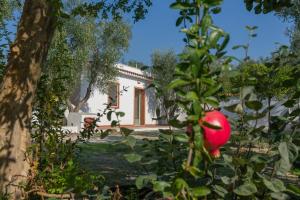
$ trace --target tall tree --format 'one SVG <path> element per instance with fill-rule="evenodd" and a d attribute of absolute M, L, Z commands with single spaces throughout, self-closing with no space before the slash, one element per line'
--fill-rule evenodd
<path fill-rule="evenodd" d="M 299 47 L 300 49 L 300 1 L 298 0 L 292 0 L 292 2 L 293 6 L 285 8 L 276 13 L 276 15 L 280 17 L 283 21 L 288 22 L 292 22 L 292 26 L 290 28 L 289 26 L 288 32 L 290 39 L 290 46 L 291 50 L 295 53 L 295 57 L 293 59 L 291 58 L 288 59 L 294 64 L 299 64 L 300 62 L 299 53 L 300 55 Z"/>
<path fill-rule="evenodd" d="M 92 33 L 95 40 L 88 52 L 92 56 L 88 58 L 82 67 L 83 74 L 85 74 L 83 79 L 88 83 L 83 96 L 75 102 L 73 100 L 74 107 L 69 106 L 69 110 L 77 113 L 88 100 L 92 94 L 94 90 L 98 90 L 101 92 L 106 92 L 107 87 L 115 78 L 118 72 L 115 67 L 116 62 L 118 62 L 122 56 L 124 52 L 128 49 L 129 43 L 131 36 L 131 31 L 129 25 L 124 22 L 120 20 L 115 20 L 111 22 L 106 22 L 102 23 L 95 27 L 95 29 Z M 79 93 L 75 91 L 75 96 Z M 85 31 L 84 29 L 81 31 Z"/>
<path fill-rule="evenodd" d="M 174 91 L 168 90 L 167 87 L 173 79 L 173 77 L 175 73 L 175 68 L 178 61 L 177 55 L 172 51 L 170 50 L 165 52 L 155 51 L 151 56 L 152 65 L 151 72 L 153 77 L 153 81 L 156 91 L 156 95 L 160 104 L 160 108 L 158 109 L 162 109 L 164 117 L 167 121 L 173 119 L 175 115 L 178 110 L 178 106 L 175 104 L 176 98 Z"/>
<path fill-rule="evenodd" d="M 29 169 L 26 159 L 25 153 L 30 142 L 30 124 L 32 115 L 33 101 L 36 91 L 37 85 L 41 75 L 41 67 L 47 56 L 47 53 L 55 30 L 59 22 L 59 17 L 64 16 L 62 0 L 25 0 L 21 17 L 19 22 L 15 41 L 11 46 L 5 73 L 0 89 L 0 180 L 1 192 L 10 193 L 12 199 L 20 199 L 21 191 L 18 185 L 21 181 L 25 180 Z M 150 6 L 151 0 L 140 0 L 138 1 L 101 1 L 91 4 L 84 4 L 74 10 L 73 14 L 83 14 L 93 12 L 102 16 L 107 17 L 111 13 L 115 16 L 119 17 L 125 12 L 134 12 L 135 20 L 143 18 L 145 13 L 145 7 Z"/>
<path fill-rule="evenodd" d="M 32 113 L 32 104 L 37 85 L 41 72 L 41 65 L 46 57 L 53 33 L 56 19 L 55 12 L 55 8 L 46 0 L 35 1 L 31 0 L 27 0 L 24 5 L 23 12 L 19 23 L 15 41 L 11 47 L 6 70 L 1 87 L 0 100 L 0 139 L 1 143 L 0 160 L 0 184 L 3 192 L 12 193 L 15 199 L 20 198 L 20 191 L 12 186 L 17 184 L 27 176 L 27 172 L 29 168 L 25 155 L 30 139 L 29 129 Z"/>

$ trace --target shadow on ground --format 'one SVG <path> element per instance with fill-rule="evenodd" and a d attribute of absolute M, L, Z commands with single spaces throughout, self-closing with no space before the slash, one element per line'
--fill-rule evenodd
<path fill-rule="evenodd" d="M 121 138 L 120 136 L 111 136 L 106 140 L 101 142 L 97 142 L 96 143 L 94 139 L 93 142 L 85 143 L 80 144 L 79 162 L 82 167 L 95 173 L 104 176 L 106 179 L 106 184 L 111 186 L 120 185 L 133 185 L 136 177 L 145 173 L 142 167 L 135 163 L 130 163 L 125 159 L 124 155 L 132 152 L 129 147 L 124 144 L 120 144 Z M 141 148 L 143 141 L 137 138 L 137 143 L 136 148 Z"/>

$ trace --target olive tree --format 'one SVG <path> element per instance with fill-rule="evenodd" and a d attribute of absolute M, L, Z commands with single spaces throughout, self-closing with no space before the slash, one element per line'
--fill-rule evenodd
<path fill-rule="evenodd" d="M 80 39 L 84 37 L 84 34 L 79 34 L 79 40 L 73 42 L 75 46 L 78 50 L 77 53 L 83 53 L 87 55 L 85 59 L 78 60 L 80 68 L 79 72 L 83 72 L 78 75 L 84 74 L 84 77 L 78 77 L 84 79 L 88 84 L 83 97 L 78 96 L 78 92 L 75 90 L 73 97 L 75 96 L 77 100 L 72 102 L 75 105 L 70 105 L 71 102 L 69 100 L 69 110 L 77 113 L 88 100 L 92 94 L 93 90 L 98 90 L 101 92 L 105 92 L 110 82 L 114 80 L 118 72 L 115 65 L 120 59 L 129 46 L 129 41 L 131 37 L 131 33 L 130 26 L 124 22 L 120 20 L 115 20 L 111 22 L 103 22 L 97 25 L 95 24 L 90 27 L 93 27 L 87 37 L 91 38 L 92 43 L 88 46 L 85 46 L 86 50 L 84 53 L 80 47 L 83 45 Z M 83 28 L 80 32 L 84 32 L 87 28 Z M 84 27 L 88 26 L 88 23 L 86 23 L 82 26 Z M 79 81 L 78 85 L 81 86 Z"/>
<path fill-rule="evenodd" d="M 164 52 L 159 51 L 155 51 L 151 56 L 152 65 L 151 72 L 153 78 L 153 82 L 155 89 L 157 99 L 159 102 L 159 106 L 157 109 L 157 116 L 159 110 L 163 111 L 160 117 L 164 116 L 163 118 L 168 121 L 175 117 L 176 112 L 178 112 L 178 105 L 175 104 L 176 97 L 175 93 L 167 88 L 167 87 L 173 79 L 175 72 L 175 68 L 178 61 L 177 55 L 173 51 L 169 50 Z"/>
<path fill-rule="evenodd" d="M 100 18 L 107 18 L 111 16 L 119 18 L 126 12 L 134 12 L 134 17 L 135 21 L 144 18 L 146 11 L 146 7 L 151 5 L 151 0 L 127 1 L 98 1 L 90 3 L 81 4 L 68 13 L 64 12 L 62 0 L 24 0 L 23 8 L 16 34 L 15 40 L 10 47 L 6 68 L 6 72 L 3 78 L 0 91 L 0 150 L 0 185 L 2 193 L 12 193 L 12 199 L 20 199 L 20 190 L 17 186 L 21 181 L 26 179 L 29 167 L 25 153 L 30 143 L 30 124 L 32 116 L 33 103 L 42 70 L 42 66 L 46 59 L 51 42 L 55 31 L 63 18 L 69 15 L 83 15 L 91 13 Z"/>

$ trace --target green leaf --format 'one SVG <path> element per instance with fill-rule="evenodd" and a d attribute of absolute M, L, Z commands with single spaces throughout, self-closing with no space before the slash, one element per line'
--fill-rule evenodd
<path fill-rule="evenodd" d="M 178 26 L 183 22 L 184 18 L 183 17 L 179 17 L 176 22 L 176 26 Z"/>
<path fill-rule="evenodd" d="M 117 120 L 113 120 L 111 123 L 111 127 L 116 127 L 118 123 L 118 121 Z"/>
<path fill-rule="evenodd" d="M 210 10 L 214 13 L 212 14 L 217 14 L 221 12 L 222 8 L 221 10 L 221 7 L 217 7 Z"/>
<path fill-rule="evenodd" d="M 244 183 L 244 184 L 240 186 L 235 189 L 234 188 L 234 193 L 235 193 L 240 196 L 250 196 L 256 193 L 257 192 L 257 188 L 256 188 L 255 184 L 254 184 L 250 182 L 248 183 Z"/>
<path fill-rule="evenodd" d="M 193 166 L 191 166 L 187 168 L 187 171 L 190 172 L 191 175 L 195 177 L 200 177 L 204 175 L 204 171 L 202 171 L 199 169 Z"/>
<path fill-rule="evenodd" d="M 222 88 L 222 85 L 220 84 L 218 85 L 217 85 L 214 87 L 212 87 L 202 95 L 205 97 L 207 97 L 213 95 L 217 92 Z"/>
<path fill-rule="evenodd" d="M 199 126 L 198 125 L 198 130 L 196 131 L 194 126 L 195 137 L 194 141 L 195 139 L 195 147 L 199 149 L 202 147 L 203 143 L 203 135 L 201 134 L 201 130 Z"/>
<path fill-rule="evenodd" d="M 203 1 L 203 3 L 209 6 L 210 7 L 212 7 L 220 5 L 222 2 L 222 0 L 196 0 L 200 2 Z"/>
<path fill-rule="evenodd" d="M 231 48 L 234 50 L 241 48 L 245 48 L 244 49 L 248 47 L 245 45 L 236 45 Z"/>
<path fill-rule="evenodd" d="M 162 192 L 166 189 L 164 188 L 171 187 L 171 186 L 168 182 L 162 181 L 155 181 L 153 184 L 153 190 L 156 192 Z"/>
<path fill-rule="evenodd" d="M 281 142 L 278 147 L 278 148 L 281 158 L 287 161 L 289 161 L 289 152 L 288 147 L 286 142 Z"/>
<path fill-rule="evenodd" d="M 219 130 L 223 128 L 217 125 L 212 124 L 205 121 L 204 122 L 203 120 L 202 125 L 207 127 L 213 129 Z"/>
<path fill-rule="evenodd" d="M 212 24 L 212 17 L 210 15 L 206 15 L 202 18 L 202 22 L 201 27 L 203 33 L 208 30 L 208 29 Z"/>
<path fill-rule="evenodd" d="M 132 136 L 128 136 L 124 142 L 126 144 L 132 148 L 134 148 L 134 147 L 136 143 L 136 139 Z"/>
<path fill-rule="evenodd" d="M 200 187 L 192 188 L 191 191 L 194 197 L 201 197 L 206 196 L 211 193 L 210 189 L 208 187 L 204 186 L 198 186 Z"/>
<path fill-rule="evenodd" d="M 138 189 L 140 189 L 147 185 L 149 183 L 156 180 L 157 179 L 157 175 L 153 174 L 149 175 L 145 175 L 137 177 L 135 183 Z"/>
<path fill-rule="evenodd" d="M 179 87 L 185 86 L 191 84 L 189 83 L 191 82 L 180 79 L 176 79 L 172 81 L 168 86 L 169 89 L 173 89 Z"/>
<path fill-rule="evenodd" d="M 222 182 L 226 185 L 227 185 L 231 184 L 234 180 L 231 178 L 226 176 L 222 176 L 221 179 Z"/>
<path fill-rule="evenodd" d="M 270 181 L 265 178 L 263 178 L 263 182 L 266 187 L 270 190 L 274 192 L 282 192 L 286 190 L 286 189 L 283 182 L 281 180 L 277 179 L 273 179 Z"/>
<path fill-rule="evenodd" d="M 170 135 L 174 132 L 173 131 L 169 129 L 159 129 L 159 132 L 163 134 Z"/>
<path fill-rule="evenodd" d="M 251 26 L 247 25 L 245 28 L 250 31 L 256 30 L 258 27 L 256 26 Z"/>
<path fill-rule="evenodd" d="M 297 109 L 293 111 L 290 113 L 290 116 L 298 117 L 300 114 L 300 109 Z"/>
<path fill-rule="evenodd" d="M 182 128 L 186 126 L 182 123 L 180 123 L 182 122 L 177 119 L 172 119 L 169 121 L 169 125 L 170 125 L 176 128 Z"/>
<path fill-rule="evenodd" d="M 170 6 L 171 9 L 175 9 L 184 10 L 192 8 L 190 7 L 192 6 L 188 3 L 178 2 L 174 2 L 176 3 L 172 3 Z"/>
<path fill-rule="evenodd" d="M 230 112 L 241 114 L 243 113 L 243 108 L 241 104 L 239 103 L 240 104 L 235 104 L 228 106 L 224 107 L 224 109 Z"/>
<path fill-rule="evenodd" d="M 198 101 L 199 99 L 199 98 L 196 92 L 192 91 L 188 92 L 185 97 L 185 98 L 191 101 Z"/>
<path fill-rule="evenodd" d="M 263 113 L 254 114 L 244 115 L 244 119 L 245 121 L 249 121 L 263 118 L 265 117 L 267 113 L 265 112 L 261 112 Z"/>
<path fill-rule="evenodd" d="M 292 170 L 291 173 L 296 176 L 299 176 L 300 178 L 300 168 L 296 168 Z"/>
<path fill-rule="evenodd" d="M 195 114 L 200 115 L 200 114 L 202 111 L 201 103 L 199 101 L 195 101 L 192 103 Z"/>
<path fill-rule="evenodd" d="M 189 141 L 189 137 L 184 133 L 178 133 L 180 134 L 176 134 L 174 138 L 175 140 L 179 142 L 186 143 Z"/>
<path fill-rule="evenodd" d="M 228 44 L 230 39 L 230 35 L 229 34 L 225 34 L 224 37 L 224 39 L 222 43 L 218 49 L 218 51 L 223 51 L 226 47 Z M 225 62 L 229 63 L 227 62 L 233 59 L 232 58 L 227 58 L 227 61 Z"/>
<path fill-rule="evenodd" d="M 236 165 L 241 166 L 245 166 L 248 162 L 248 160 L 244 158 L 240 157 L 234 157 L 233 159 L 233 163 Z"/>
<path fill-rule="evenodd" d="M 221 36 L 221 35 L 220 31 L 214 31 L 210 34 L 209 39 L 209 45 L 211 45 L 213 47 L 216 45 Z"/>
<path fill-rule="evenodd" d="M 252 94 L 254 89 L 254 87 L 252 86 L 245 86 L 247 87 L 243 87 L 241 93 L 242 91 L 243 96 L 242 94 L 242 97 L 244 100 L 246 96 L 247 98 L 247 96 Z"/>
<path fill-rule="evenodd" d="M 125 115 L 125 113 L 123 112 L 117 112 L 117 113 L 120 117 L 124 117 Z"/>
<path fill-rule="evenodd" d="M 283 105 L 288 108 L 293 108 L 295 106 L 296 102 L 296 100 L 294 99 L 289 99 L 291 100 L 287 100 Z"/>
<path fill-rule="evenodd" d="M 292 166 L 292 165 L 289 160 L 285 158 L 281 158 L 278 162 L 277 160 L 275 167 L 276 165 L 276 170 L 277 168 L 276 174 L 280 175 L 284 175 L 285 176 L 287 172 L 289 172 Z"/>
<path fill-rule="evenodd" d="M 220 196 L 223 198 L 225 198 L 225 197 L 228 192 L 226 189 L 219 185 L 214 185 L 213 188 L 214 192 L 215 192 Z"/>
<path fill-rule="evenodd" d="M 111 121 L 112 111 L 109 111 L 107 114 L 107 120 L 110 121 Z"/>
<path fill-rule="evenodd" d="M 120 128 L 120 132 L 126 136 L 130 135 L 134 130 L 122 127 Z"/>
<path fill-rule="evenodd" d="M 248 108 L 256 111 L 260 110 L 263 106 L 263 104 L 261 102 L 257 101 L 246 101 L 245 104 Z"/>
<path fill-rule="evenodd" d="M 210 96 L 212 97 L 206 97 L 204 100 L 204 102 L 215 108 L 219 107 L 219 103 L 217 99 L 217 98 Z"/>
<path fill-rule="evenodd" d="M 125 154 L 124 156 L 128 162 L 132 163 L 140 161 L 142 158 L 142 156 L 138 154 L 132 153 L 130 154 Z"/>
<path fill-rule="evenodd" d="M 106 130 L 101 132 L 100 137 L 102 139 L 106 138 L 112 131 L 112 129 L 108 129 Z"/>
<path fill-rule="evenodd" d="M 287 200 L 291 198 L 287 195 L 287 194 L 279 192 L 275 193 L 274 191 L 270 196 L 273 198 L 271 199 L 283 200 Z"/>
<path fill-rule="evenodd" d="M 184 188 L 188 188 L 188 185 L 185 180 L 181 178 L 177 178 L 174 183 L 175 186 L 178 191 L 179 189 L 179 191 Z"/>
<path fill-rule="evenodd" d="M 246 9 L 249 11 L 251 11 L 253 8 L 253 1 L 251 0 L 250 1 L 248 0 L 245 1 L 246 5 Z"/>
<path fill-rule="evenodd" d="M 297 196 L 300 197 L 300 187 L 296 186 L 297 185 L 288 184 L 287 187 L 287 191 L 288 193 L 292 193 L 292 194 Z"/>

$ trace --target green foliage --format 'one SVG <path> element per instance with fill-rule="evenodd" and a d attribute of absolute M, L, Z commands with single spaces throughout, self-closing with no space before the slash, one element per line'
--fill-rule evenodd
<path fill-rule="evenodd" d="M 151 56 L 152 66 L 151 73 L 155 83 L 159 87 L 163 90 L 165 90 L 167 85 L 170 83 L 173 78 L 173 76 L 175 72 L 175 68 L 178 61 L 176 60 L 178 60 L 177 55 L 172 51 L 170 50 L 165 52 L 155 51 Z"/>
<path fill-rule="evenodd" d="M 122 14 L 127 13 L 132 13 L 134 21 L 136 22 L 140 20 L 145 18 L 145 14 L 149 11 L 146 9 L 152 5 L 152 1 L 150 0 L 136 0 L 122 1 L 118 0 L 120 1 L 103 1 L 97 2 L 83 1 L 83 3 L 73 9 L 71 13 L 74 15 L 78 15 L 85 16 L 83 15 L 97 16 L 101 16 L 101 18 L 106 19 L 107 19 L 111 16 L 114 18 L 118 19 L 122 17 Z"/>
<path fill-rule="evenodd" d="M 244 0 L 246 7 L 246 8 L 248 11 L 252 11 L 254 8 L 255 14 L 259 14 L 262 13 L 266 14 L 272 11 L 278 11 L 284 8 L 288 7 L 292 7 L 292 4 L 293 0 L 282 0 L 284 1 L 278 0 L 273 1 L 263 0 Z"/>
<path fill-rule="evenodd" d="M 27 188 L 40 188 L 48 193 L 60 194 L 65 193 L 73 193 L 78 194 L 85 193 L 99 193 L 104 183 L 104 177 L 96 175 L 80 167 L 77 158 L 80 151 L 79 142 L 84 142 L 89 139 L 93 135 L 98 133 L 103 139 L 111 133 L 114 129 L 100 130 L 96 129 L 96 123 L 106 116 L 113 128 L 120 126 L 120 117 L 124 117 L 124 113 L 111 108 L 109 104 L 103 112 L 98 114 L 98 118 L 89 126 L 82 130 L 77 138 L 72 138 L 69 132 L 62 130 L 62 121 L 64 117 L 64 113 L 66 106 L 63 96 L 67 91 L 58 80 L 67 81 L 59 76 L 64 76 L 64 74 L 55 72 L 57 80 L 52 80 L 45 76 L 41 79 L 34 116 L 33 127 L 34 132 L 32 134 L 33 144 L 29 150 L 34 156 L 31 162 L 32 168 L 31 170 L 33 177 L 28 183 Z M 132 131 L 122 127 L 120 130 L 124 136 L 128 136 Z M 68 59 L 66 54 L 59 58 L 63 59 Z M 133 154 L 128 157 L 136 160 Z M 64 47 L 63 44 L 58 46 Z M 61 68 L 57 66 L 59 70 Z"/>
<path fill-rule="evenodd" d="M 32 167 L 33 178 L 29 183 L 29 187 L 33 188 L 42 186 L 43 190 L 49 193 L 63 193 L 68 192 L 79 193 L 102 186 L 103 178 L 92 174 L 79 167 L 76 159 L 76 155 L 80 149 L 77 147 L 77 142 L 83 138 L 79 138 L 72 141 L 69 137 L 69 133 L 62 130 L 62 126 L 64 121 L 64 113 L 67 107 L 66 101 L 69 97 L 71 92 L 69 86 L 76 83 L 76 76 L 78 72 L 72 67 L 75 63 L 73 55 L 69 47 L 67 39 L 67 31 L 61 30 L 56 32 L 43 70 L 43 74 L 40 80 L 33 114 L 33 133 L 32 131 L 33 144 L 30 150 L 33 154 Z"/>
<path fill-rule="evenodd" d="M 20 8 L 20 3 L 16 0 L 9 0 L 11 1 L 5 0 L 1 0 L 0 3 L 1 6 L 0 11 L 0 83 L 2 80 L 2 78 L 5 72 L 5 71 L 7 56 L 8 49 L 14 34 L 9 31 L 8 28 L 8 23 L 11 23 L 15 21 L 15 17 L 14 17 L 13 13 Z"/>
<path fill-rule="evenodd" d="M 171 55 L 156 55 L 153 73 L 169 73 L 177 63 L 173 74 L 167 79 L 156 78 L 153 85 L 159 96 L 171 91 L 177 97 L 165 102 L 167 109 L 177 104 L 186 115 L 186 120 L 178 121 L 176 117 L 167 119 L 170 126 L 167 130 L 159 130 L 159 141 L 147 141 L 141 150 L 136 148 L 137 141 L 131 134 L 132 130 L 120 127 L 120 118 L 126 114 L 113 109 L 108 106 L 89 127 L 81 132 L 83 142 L 97 131 L 103 139 L 114 130 L 95 130 L 96 123 L 106 116 L 111 123 L 112 128 L 120 128 L 120 132 L 125 140 L 121 142 L 129 146 L 132 152 L 124 155 L 128 161 L 142 167 L 146 173 L 136 179 L 136 188 L 149 187 L 162 197 L 176 199 L 295 199 L 300 197 L 300 191 L 296 185 L 286 183 L 281 177 L 295 169 L 294 163 L 299 159 L 299 109 L 300 86 L 298 68 L 288 65 L 289 56 L 281 55 L 282 49 L 274 53 L 272 58 L 257 62 L 245 59 L 238 70 L 231 74 L 229 67 L 232 58 L 225 56 L 229 37 L 224 31 L 214 25 L 211 14 L 219 13 L 222 0 L 178 0 L 170 6 L 180 12 L 176 23 L 179 27 L 183 23 L 182 31 L 185 35 L 186 50 L 179 56 L 179 62 Z M 52 193 L 73 192 L 79 193 L 102 185 L 102 179 L 79 169 L 76 161 L 77 143 L 66 138 L 66 133 L 62 131 L 60 125 L 66 105 L 65 98 L 69 91 L 64 85 L 67 79 L 63 76 L 73 72 L 60 72 L 73 63 L 73 54 L 68 45 L 80 45 L 80 41 L 88 42 L 84 40 L 67 40 L 64 31 L 60 31 L 61 38 L 52 44 L 56 45 L 49 57 L 50 64 L 55 64 L 49 68 L 42 78 L 37 99 L 34 124 L 35 131 L 33 135 L 36 144 L 32 148 L 36 156 L 33 165 L 38 173 L 31 186 L 42 185 L 45 190 Z M 232 100 L 218 93 L 225 91 L 219 80 L 225 70 L 231 85 L 227 92 L 237 94 L 235 103 L 224 107 L 231 114 L 230 119 L 233 130 L 230 143 L 222 148 L 223 153 L 221 159 L 213 159 L 205 147 L 202 128 L 198 121 L 210 110 L 220 107 L 219 99 Z M 100 10 L 105 3 L 85 4 L 72 11 L 78 14 Z M 103 43 L 116 44 L 119 37 L 110 33 L 116 29 L 120 32 L 117 24 L 107 27 Z M 270 104 L 272 99 L 282 99 L 281 106 L 285 107 L 286 112 L 279 116 L 270 114 L 274 106 Z M 253 2 L 264 7 L 267 12 L 283 5 L 261 5 L 262 1 L 246 1 L 249 10 Z M 108 54 L 117 55 L 119 49 L 103 48 L 104 55 Z M 253 38 L 256 27 L 247 27 Z M 120 6 L 111 12 L 118 17 L 118 9 L 127 8 Z M 216 129 L 220 128 L 204 122 L 202 125 Z M 267 116 L 268 125 L 259 123 Z M 157 119 L 161 117 L 160 109 L 156 109 Z M 101 50 L 92 55 L 100 58 Z M 235 47 L 247 50 L 249 45 Z M 191 127 L 191 132 L 182 129 L 187 126 Z M 94 59 L 96 68 L 101 60 Z M 267 99 L 269 105 L 264 105 Z M 86 59 L 88 54 L 83 53 Z M 258 14 L 259 8 L 255 8 Z"/>
<path fill-rule="evenodd" d="M 99 21 L 95 18 L 90 16 L 86 16 L 82 17 L 72 17 L 65 20 L 61 29 L 66 32 L 66 38 L 68 42 L 68 49 L 72 54 L 73 63 L 70 66 L 73 73 L 69 74 L 74 79 L 66 85 L 70 91 L 75 93 L 70 99 L 78 111 L 77 105 L 78 106 L 81 100 L 79 96 L 76 96 L 77 92 L 77 88 L 82 78 L 89 83 L 89 88 L 85 98 L 82 100 L 87 101 L 93 90 L 96 89 L 102 92 L 106 92 L 108 86 L 115 78 L 117 74 L 117 71 L 114 66 L 120 59 L 125 51 L 128 49 L 131 33 L 130 26 L 126 23 L 120 20 L 106 21 Z M 73 99 L 79 99 L 77 101 Z"/>
<path fill-rule="evenodd" d="M 246 26 L 246 29 L 248 33 L 248 42 L 246 44 L 236 45 L 232 47 L 233 50 L 242 49 L 244 50 L 245 54 L 244 62 L 245 61 L 249 60 L 249 51 L 250 43 L 253 38 L 257 37 L 257 36 L 256 32 L 255 32 L 258 27 L 256 26 Z"/>
<path fill-rule="evenodd" d="M 170 50 L 171 51 L 162 52 L 158 51 L 154 52 L 151 56 L 152 60 L 152 65 L 151 72 L 153 79 L 152 85 L 150 86 L 154 89 L 157 101 L 159 106 L 157 106 L 156 110 L 157 120 L 166 120 L 167 123 L 172 120 L 176 119 L 179 113 L 179 109 L 176 103 L 177 98 L 175 93 L 168 88 L 168 86 L 171 82 L 175 73 L 175 68 L 177 64 L 178 60 L 177 56 L 174 52 Z"/>
<path fill-rule="evenodd" d="M 109 83 L 115 79 L 117 72 L 114 66 L 121 58 L 122 56 L 127 50 L 129 46 L 129 41 L 131 37 L 131 30 L 129 25 L 122 21 L 118 20 L 107 23 L 100 24 L 102 29 L 99 35 L 96 35 L 96 51 L 94 55 L 90 71 L 90 80 L 95 79 L 95 87 L 100 90 L 105 91 Z"/>
<path fill-rule="evenodd" d="M 273 54 L 271 58 L 257 62 L 245 59 L 241 66 L 231 74 L 228 68 L 229 81 L 232 87 L 228 90 L 237 96 L 227 98 L 217 93 L 223 90 L 218 80 L 232 59 L 225 57 L 225 48 L 228 41 L 228 34 L 213 25 L 210 14 L 222 1 L 214 1 L 196 0 L 194 1 L 177 1 L 170 6 L 180 11 L 181 16 L 183 12 L 191 18 L 194 23 L 188 28 L 182 29 L 186 36 L 185 41 L 187 45 L 186 50 L 181 55 L 175 71 L 174 77 L 168 87 L 174 91 L 178 97 L 175 101 L 186 114 L 186 121 L 169 121 L 170 125 L 180 129 L 176 131 L 172 128 L 165 130 L 160 130 L 159 141 L 150 141 L 144 145 L 145 150 L 134 153 L 129 160 L 143 166 L 148 175 L 142 175 L 136 179 L 137 187 L 151 186 L 155 192 L 166 198 L 179 199 L 297 199 L 300 195 L 296 185 L 290 184 L 281 179 L 295 167 L 299 153 L 299 110 L 299 73 L 298 69 L 287 64 L 290 57 L 283 54 L 282 48 Z M 233 132 L 229 144 L 222 148 L 223 154 L 220 159 L 212 159 L 204 145 L 202 130 L 198 123 L 199 118 L 203 117 L 205 112 L 220 106 L 218 101 L 220 97 L 226 100 L 234 99 L 235 103 L 227 105 L 224 109 L 229 114 Z M 266 100 L 277 99 L 286 112 L 280 116 L 276 115 L 272 116 L 271 110 L 275 107 L 269 103 L 265 104 Z M 186 133 L 181 129 L 188 125 L 194 130 Z M 136 143 L 131 140 L 127 143 L 133 150 Z M 246 28 L 254 31 L 253 27 Z M 161 111 L 157 110 L 158 116 Z M 264 122 L 267 117 L 268 123 Z"/>
<path fill-rule="evenodd" d="M 1 6 L 0 11 L 0 25 L 1 29 L 5 24 L 5 21 L 9 20 L 13 18 L 13 12 L 21 7 L 21 3 L 20 0 L 1 0 L 0 3 Z"/>
<path fill-rule="evenodd" d="M 45 191 L 49 193 L 63 193 L 69 191 L 69 192 L 78 193 L 94 188 L 102 183 L 102 178 L 89 173 L 79 168 L 76 162 L 76 154 L 79 150 L 77 146 L 77 141 L 71 141 L 67 132 L 63 131 L 61 127 L 64 119 L 64 114 L 66 107 L 65 97 L 70 93 L 64 86 L 67 80 L 66 71 L 62 71 L 59 65 L 59 61 L 65 61 L 64 66 L 65 68 L 68 63 L 68 52 L 63 50 L 64 44 L 53 44 L 58 45 L 56 50 L 60 53 L 60 60 L 56 60 L 57 63 L 56 68 L 51 67 L 51 78 L 44 74 L 39 85 L 37 99 L 35 107 L 33 125 L 34 127 L 32 135 L 34 142 L 30 150 L 35 154 L 32 162 L 34 179 L 30 181 L 29 185 L 33 188 L 42 186 Z"/>
<path fill-rule="evenodd" d="M 80 150 L 77 146 L 76 142 L 77 141 L 73 142 L 69 139 L 67 139 L 68 135 L 62 131 L 57 130 L 51 133 L 47 132 L 48 136 L 44 139 L 42 151 L 38 152 L 40 160 L 36 167 L 38 171 L 34 172 L 38 174 L 34 178 L 31 183 L 31 187 L 42 187 L 47 192 L 51 194 L 62 194 L 68 192 L 79 194 L 85 192 L 94 190 L 96 191 L 103 186 L 104 178 L 98 175 L 95 175 L 79 167 L 76 158 L 76 153 Z"/>

